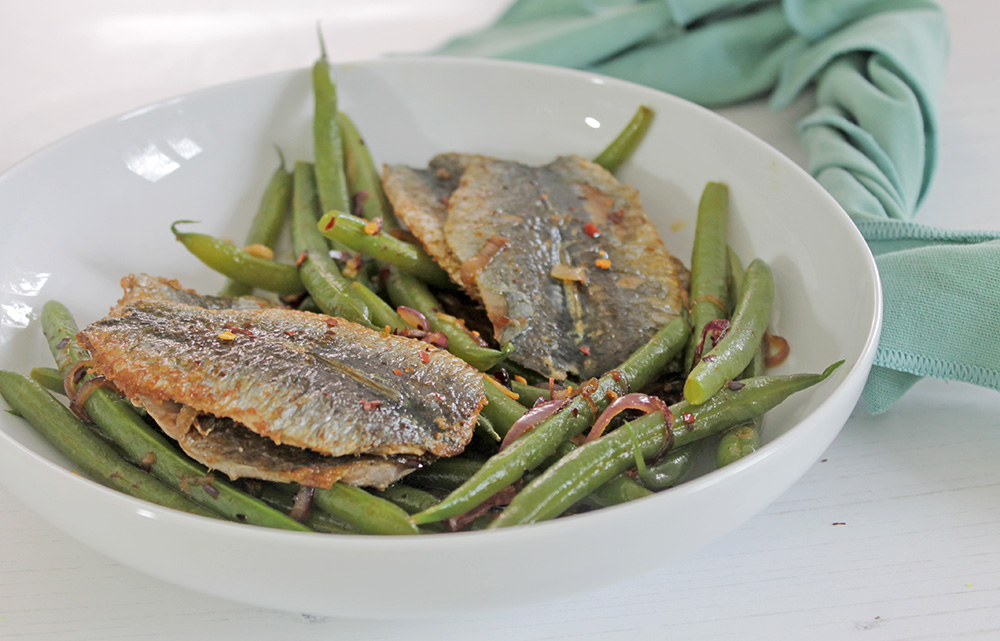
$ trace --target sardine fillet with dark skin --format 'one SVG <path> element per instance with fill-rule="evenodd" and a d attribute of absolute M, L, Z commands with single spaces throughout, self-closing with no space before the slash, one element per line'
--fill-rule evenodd
<path fill-rule="evenodd" d="M 512 360 L 554 379 L 596 377 L 618 365 L 684 308 L 684 267 L 670 255 L 644 210 L 636 191 L 593 162 L 576 156 L 561 157 L 542 167 L 478 156 L 450 154 L 432 159 L 429 170 L 388 169 L 384 175 L 394 186 L 387 191 L 393 204 L 406 201 L 399 216 L 408 225 L 426 226 L 424 220 L 443 221 L 443 236 L 452 261 L 459 265 L 459 277 L 451 276 L 483 304 L 499 343 L 513 343 Z M 463 171 L 457 185 L 450 170 L 447 182 L 436 168 L 446 163 Z M 439 204 L 431 214 L 416 205 L 430 201 L 446 203 L 446 213 Z M 432 249 L 421 239 L 430 254 L 440 261 L 440 242 Z"/>
<path fill-rule="evenodd" d="M 196 460 L 230 475 L 294 481 L 321 487 L 340 479 L 383 487 L 423 462 L 460 453 L 467 444 L 485 398 L 480 374 L 461 360 L 426 343 L 378 332 L 344 320 L 281 308 L 211 309 L 170 299 L 176 296 L 196 303 L 168 281 L 132 277 L 122 280 L 128 292 L 111 316 L 88 326 L 78 337 L 92 355 L 92 371 L 110 380 L 128 399 L 141 406 Z"/>
<path fill-rule="evenodd" d="M 431 160 L 427 169 L 416 169 L 401 165 L 385 166 L 382 177 L 383 187 L 396 215 L 402 220 L 427 252 L 451 277 L 456 283 L 460 283 L 461 264 L 448 245 L 445 236 L 445 225 L 448 214 L 448 204 L 450 196 L 457 187 L 467 165 L 481 156 L 452 153 L 438 156 Z"/>

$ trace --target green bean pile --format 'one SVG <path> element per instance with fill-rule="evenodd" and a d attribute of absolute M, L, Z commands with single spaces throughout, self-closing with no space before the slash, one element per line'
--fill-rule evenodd
<path fill-rule="evenodd" d="M 52 300 L 41 311 L 41 326 L 57 368 L 38 367 L 28 376 L 0 370 L 0 395 L 88 477 L 138 498 L 194 514 L 267 527 L 341 534 L 416 534 L 525 524 L 642 498 L 683 481 L 700 451 L 713 446 L 717 467 L 733 463 L 760 447 L 761 416 L 792 394 L 825 380 L 839 363 L 818 374 L 767 375 L 767 335 L 774 295 L 773 277 L 767 263 L 754 258 L 745 270 L 727 244 L 728 188 L 722 183 L 708 183 L 698 206 L 688 308 L 616 368 L 597 379 L 563 390 L 505 361 L 511 346 L 488 345 L 442 302 L 453 293 L 448 276 L 418 245 L 408 241 L 383 192 L 377 169 L 353 121 L 338 108 L 336 88 L 324 52 L 313 67 L 315 160 L 295 162 L 290 171 L 279 149 L 279 165 L 267 185 L 243 247 L 173 225 L 172 234 L 198 259 L 227 278 L 221 295 L 234 296 L 270 291 L 292 306 L 340 317 L 374 328 L 403 333 L 412 327 L 411 312 L 418 312 L 447 349 L 482 372 L 488 403 L 482 410 L 473 440 L 462 456 L 437 460 L 382 491 L 337 484 L 327 490 L 252 480 L 229 482 L 188 457 L 132 404 L 85 372 L 89 355 L 76 342 L 78 328 L 68 309 Z M 653 112 L 643 105 L 621 133 L 594 161 L 612 172 L 632 154 L 652 120 Z M 618 418 L 600 435 L 594 425 L 611 405 L 639 397 L 644 414 L 626 421 Z M 671 404 L 639 393 L 662 380 L 675 380 L 684 393 Z M 274 259 L 275 246 L 286 227 L 290 233 L 294 263 Z M 543 419 L 531 419 L 541 408 L 549 408 Z M 70 407 L 56 397 L 66 392 Z"/>

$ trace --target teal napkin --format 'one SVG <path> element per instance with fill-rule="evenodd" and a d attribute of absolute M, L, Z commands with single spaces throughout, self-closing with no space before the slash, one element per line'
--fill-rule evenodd
<path fill-rule="evenodd" d="M 948 34 L 945 12 L 932 0 L 518 0 L 490 27 L 447 43 L 438 53 L 523 60 L 586 69 L 651 86 L 708 106 L 720 106 L 764 96 L 775 111 L 788 106 L 807 86 L 816 88 L 817 109 L 797 123 L 810 171 L 852 217 L 874 253 L 884 288 L 884 329 L 863 398 L 871 413 L 884 412 L 922 377 L 956 380 L 1000 390 L 1000 231 L 964 232 L 933 228 L 910 221 L 931 184 L 937 149 L 936 105 L 947 62 Z"/>

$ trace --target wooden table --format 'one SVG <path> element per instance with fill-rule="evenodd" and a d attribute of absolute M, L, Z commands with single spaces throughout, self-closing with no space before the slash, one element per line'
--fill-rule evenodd
<path fill-rule="evenodd" d="M 0 639 L 200 639 L 253 641 L 266 639 L 435 640 L 452 639 L 761 639 L 890 639 L 1000 639 L 1000 451 L 1000 396 L 995 392 L 955 383 L 923 381 L 889 412 L 875 418 L 858 409 L 821 461 L 774 504 L 728 535 L 667 566 L 606 590 L 495 615 L 420 622 L 391 622 L 324 619 L 246 607 L 168 585 L 107 560 L 51 526 L 0 488 Z M 0 5 L 0 129 L 0 171 L 54 140 L 92 122 L 176 94 L 264 72 L 306 66 L 315 59 L 315 22 L 321 21 L 334 61 L 430 49 L 457 33 L 488 23 L 507 1 L 305 0 L 294 3 L 263 0 L 176 0 L 172 3 L 47 0 Z M 1000 176 L 1000 84 L 995 73 L 1000 9 L 995 3 L 949 0 L 953 54 L 940 105 L 940 160 L 935 182 L 918 218 L 923 223 L 957 228 L 999 228 L 995 185 Z M 791 123 L 808 108 L 808 97 L 777 116 L 756 103 L 722 111 L 799 161 L 803 160 Z"/>

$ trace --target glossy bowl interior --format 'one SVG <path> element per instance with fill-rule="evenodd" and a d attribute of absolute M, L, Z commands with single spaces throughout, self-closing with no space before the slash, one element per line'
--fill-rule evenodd
<path fill-rule="evenodd" d="M 124 496 L 70 472 L 67 461 L 18 418 L 0 413 L 0 482 L 49 521 L 96 550 L 142 572 L 191 589 L 260 606 L 314 614 L 371 617 L 429 616 L 506 607 L 596 588 L 650 569 L 652 548 L 663 563 L 735 528 L 793 484 L 829 445 L 852 411 L 871 365 L 880 326 L 880 291 L 873 259 L 845 213 L 807 174 L 766 144 L 705 109 L 646 88 L 585 73 L 513 63 L 429 58 L 400 58 L 339 66 L 336 73 L 343 109 L 353 116 L 378 162 L 425 164 L 435 152 L 464 151 L 540 163 L 567 152 L 593 156 L 618 132 L 640 103 L 652 106 L 657 118 L 635 156 L 618 174 L 637 188 L 671 251 L 688 261 L 697 199 L 708 180 L 728 182 L 732 201 L 731 244 L 745 261 L 758 255 L 769 262 L 776 276 L 777 300 L 772 326 L 792 344 L 791 356 L 778 372 L 820 371 L 837 359 L 847 361 L 829 380 L 783 404 L 768 416 L 763 447 L 749 458 L 642 501 L 587 514 L 510 530 L 416 537 L 357 537 L 283 532 L 189 516 Z M 70 306 L 81 325 L 100 318 L 118 297 L 120 277 L 138 271 L 178 278 L 185 286 L 213 292 L 221 282 L 174 241 L 168 226 L 176 219 L 202 220 L 201 231 L 241 239 L 276 161 L 275 144 L 290 161 L 312 158 L 310 76 L 306 68 L 227 85 L 143 108 L 84 130 L 34 155 L 0 178 L 0 367 L 23 372 L 51 362 L 36 319 L 43 301 L 54 298 Z"/>

